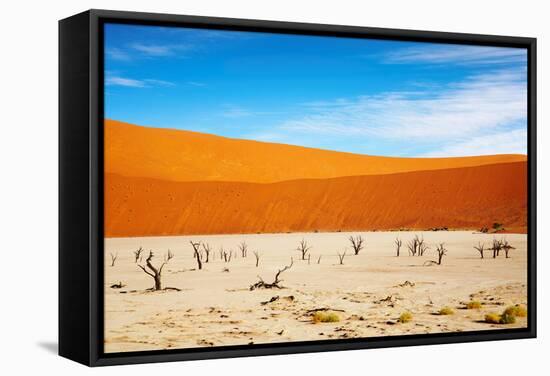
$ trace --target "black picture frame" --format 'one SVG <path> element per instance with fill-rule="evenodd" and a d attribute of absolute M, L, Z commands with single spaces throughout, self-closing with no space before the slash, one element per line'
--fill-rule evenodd
<path fill-rule="evenodd" d="M 515 339 L 536 338 L 536 38 L 530 38 L 393 29 L 271 21 L 98 10 L 90 10 L 59 21 L 59 355 L 89 366 L 172 361 L 359 349 Z M 151 351 L 108 354 L 103 353 L 103 130 L 103 27 L 104 22 L 171 26 L 295 34 L 339 36 L 358 38 L 383 39 L 526 48 L 528 53 L 528 304 L 528 327 L 523 329 L 505 329 L 469 332 L 316 341 Z"/>

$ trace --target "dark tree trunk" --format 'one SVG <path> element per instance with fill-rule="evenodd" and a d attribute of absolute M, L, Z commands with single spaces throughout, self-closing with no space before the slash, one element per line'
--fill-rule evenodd
<path fill-rule="evenodd" d="M 156 275 L 154 278 L 155 284 L 155 290 L 162 290 L 161 277 L 160 275 Z"/>

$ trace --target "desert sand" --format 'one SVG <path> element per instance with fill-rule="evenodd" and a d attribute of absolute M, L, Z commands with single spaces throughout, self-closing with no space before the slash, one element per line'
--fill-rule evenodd
<path fill-rule="evenodd" d="M 219 136 L 189 131 L 139 126 L 107 119 L 104 126 L 105 154 L 105 172 L 126 176 L 141 177 L 175 181 L 230 181 L 256 183 L 270 183 L 288 180 L 303 179 L 318 179 L 360 175 L 376 175 L 425 170 L 432 170 L 526 161 L 526 155 L 497 155 L 447 158 L 401 158 L 373 156 L 317 149 L 291 145 L 227 138 Z"/>
<path fill-rule="evenodd" d="M 526 327 L 525 317 L 512 324 L 489 324 L 482 321 L 487 312 L 500 312 L 510 304 L 527 304 L 527 236 L 523 234 L 483 234 L 467 231 L 403 232 L 258 234 L 250 235 L 203 235 L 168 237 L 114 238 L 105 240 L 105 352 L 112 352 L 269 343 L 280 342 L 481 330 Z M 148 291 L 154 281 L 136 265 L 133 253 L 139 246 L 154 250 L 153 264 L 158 266 L 169 248 L 174 256 L 166 265 L 162 273 L 163 285 L 182 290 Z M 494 237 L 505 238 L 517 249 L 511 250 L 511 259 L 502 254 L 495 259 L 488 253 L 483 260 L 473 246 L 482 241 L 488 246 Z M 189 240 L 210 243 L 213 258 L 198 271 Z M 282 289 L 249 289 L 260 277 L 271 283 L 277 270 L 289 264 L 292 256 L 294 265 L 280 276 Z M 423 236 L 430 248 L 424 256 L 408 256 L 405 244 L 416 234 Z M 311 317 L 314 310 L 329 309 L 338 315 L 339 322 L 313 324 Z M 441 265 L 426 265 L 427 260 L 436 260 L 434 249 L 437 242 L 444 242 L 448 252 Z M 357 255 L 353 255 L 348 239 L 349 235 L 362 235 L 366 240 L 366 247 Z M 296 247 L 303 238 L 311 245 L 311 261 L 301 260 Z M 219 247 L 236 252 L 230 262 L 224 262 L 219 255 Z M 397 236 L 404 241 L 400 257 L 396 257 L 394 240 Z M 248 256 L 243 259 L 237 248 L 241 241 L 248 243 Z M 464 309 L 465 303 L 473 300 L 481 301 L 481 309 Z M 397 320 L 403 312 L 411 312 L 412 322 L 401 323 Z M 453 315 L 438 315 L 438 310 L 447 306 L 455 310 Z M 337 253 L 346 249 L 344 264 L 340 266 Z M 254 250 L 260 253 L 259 267 L 255 266 Z M 111 267 L 111 254 L 118 256 Z M 121 282 L 122 288 L 110 287 Z"/>
<path fill-rule="evenodd" d="M 363 155 L 264 142 L 228 138 L 188 131 L 143 127 L 106 119 L 105 126 L 105 237 L 120 237 L 201 234 L 262 233 L 357 231 L 408 229 L 421 230 L 441 227 L 475 230 L 500 222 L 508 231 L 526 233 L 527 187 L 527 164 L 525 155 L 501 155 L 448 158 L 397 158 Z"/>
<path fill-rule="evenodd" d="M 107 237 L 196 234 L 265 233 L 362 230 L 425 229 L 440 227 L 471 229 L 489 228 L 496 222 L 504 224 L 505 228 L 525 233 L 527 222 L 527 211 L 526 161 L 481 166 L 390 174 L 346 177 L 327 179 L 305 179 L 266 184 L 235 182 L 179 182 L 106 174 L 105 207 L 105 233 Z"/>

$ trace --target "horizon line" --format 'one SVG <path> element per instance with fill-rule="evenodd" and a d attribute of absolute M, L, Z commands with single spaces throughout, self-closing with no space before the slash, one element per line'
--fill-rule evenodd
<path fill-rule="evenodd" d="M 378 158 L 399 159 L 423 159 L 427 160 L 444 159 L 460 159 L 485 157 L 504 156 L 522 156 L 528 159 L 528 153 L 505 153 L 483 154 L 459 156 L 395 156 L 359 153 L 347 151 L 307 146 L 296 144 L 291 144 L 279 142 L 265 141 L 247 138 L 230 137 L 208 132 L 201 132 L 194 130 L 178 128 L 173 128 L 165 126 L 150 125 L 146 125 L 131 123 L 126 121 L 108 118 L 103 118 L 104 125 L 108 122 L 113 122 L 122 123 L 131 126 L 151 129 L 155 129 L 179 132 L 184 132 L 210 136 L 221 138 L 228 140 L 251 142 L 264 144 L 277 145 L 330 152 Z"/>

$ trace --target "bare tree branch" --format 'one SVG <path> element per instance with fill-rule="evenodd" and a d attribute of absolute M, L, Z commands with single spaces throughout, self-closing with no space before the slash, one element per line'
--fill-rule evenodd
<path fill-rule="evenodd" d="M 144 251 L 144 249 L 140 246 L 135 252 L 134 250 L 135 262 L 136 264 L 139 261 L 141 261 L 142 254 Z"/>
<path fill-rule="evenodd" d="M 480 258 L 483 259 L 484 257 L 484 247 L 485 247 L 484 243 L 478 242 L 478 246 L 474 246 L 474 247 L 480 254 Z"/>
<path fill-rule="evenodd" d="M 343 265 L 344 259 L 346 255 L 346 251 L 344 251 L 343 254 L 338 253 L 339 263 L 341 265 Z"/>
<path fill-rule="evenodd" d="M 400 251 L 402 244 L 402 239 L 401 241 L 398 237 L 395 239 L 396 249 L 396 256 L 399 257 L 400 255 Z"/>
<path fill-rule="evenodd" d="M 111 259 L 111 265 L 109 266 L 114 267 L 115 263 L 115 262 L 118 256 L 118 252 L 114 254 L 112 253 L 110 253 Z"/>
<path fill-rule="evenodd" d="M 441 265 L 442 263 L 443 256 L 447 254 L 447 250 L 444 247 L 444 243 L 440 243 L 436 248 L 436 250 L 438 254 L 438 265 Z"/>
<path fill-rule="evenodd" d="M 249 287 L 251 291 L 260 288 L 271 289 L 275 288 L 280 289 L 282 288 L 279 284 L 283 281 L 279 278 L 282 273 L 290 269 L 293 265 L 293 259 L 291 256 L 291 260 L 290 264 L 281 269 L 278 270 L 272 283 L 266 283 L 259 275 L 258 277 L 259 281 Z"/>
<path fill-rule="evenodd" d="M 353 250 L 355 255 L 358 255 L 359 253 L 364 247 L 363 242 L 364 244 L 364 239 L 362 238 L 363 237 L 359 235 L 354 238 L 355 237 L 351 236 L 349 238 L 350 243 L 351 242 Z"/>
<path fill-rule="evenodd" d="M 202 243 L 202 247 L 206 255 L 205 263 L 208 263 L 209 261 L 211 250 L 211 248 L 209 244 L 207 243 Z"/>
<path fill-rule="evenodd" d="M 248 247 L 246 243 L 244 241 L 240 243 L 238 247 L 241 253 L 241 257 L 245 258 L 246 256 L 247 258 Z"/>
<path fill-rule="evenodd" d="M 201 255 L 199 251 L 201 244 L 200 242 L 196 242 L 190 241 L 191 246 L 192 245 L 194 252 L 194 257 L 196 258 L 198 266 L 198 269 L 201 270 L 202 268 L 202 259 Z"/>
<path fill-rule="evenodd" d="M 500 255 L 499 254 L 502 249 L 503 245 L 503 243 L 501 240 L 497 240 L 495 237 L 492 242 L 492 247 L 487 249 L 493 251 L 493 258 L 495 258 Z"/>
<path fill-rule="evenodd" d="M 512 249 L 516 249 L 516 248 L 510 245 L 507 240 L 505 240 L 505 239 L 501 241 L 502 245 L 502 248 L 505 252 L 505 257 L 508 258 L 509 258 L 509 251 Z"/>
<path fill-rule="evenodd" d="M 308 242 L 303 239 L 302 239 L 299 244 L 298 248 L 297 249 L 300 253 L 301 251 L 301 259 L 304 260 L 306 259 L 306 256 L 308 252 L 311 248 L 312 247 L 308 246 Z"/>
<path fill-rule="evenodd" d="M 162 290 L 162 286 L 161 275 L 163 267 L 174 257 L 172 253 L 169 249 L 167 253 L 164 257 L 164 261 L 158 269 L 151 262 L 154 256 L 153 252 L 151 249 L 146 260 L 146 266 L 139 264 L 137 266 L 154 279 L 154 285 L 153 290 Z M 169 289 L 179 290 L 180 289 L 174 288 Z"/>

